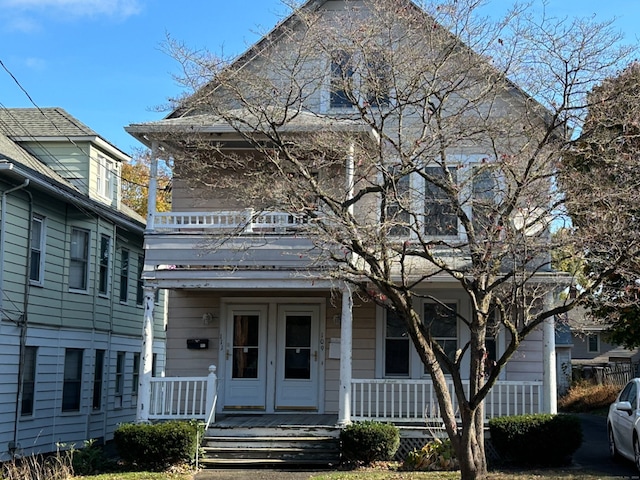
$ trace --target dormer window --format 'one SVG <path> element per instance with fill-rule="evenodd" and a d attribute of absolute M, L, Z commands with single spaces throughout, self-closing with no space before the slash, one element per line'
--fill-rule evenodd
<path fill-rule="evenodd" d="M 113 200 L 114 192 L 114 168 L 115 170 L 114 162 L 107 159 L 99 155 L 98 160 L 97 189 L 98 194 L 102 197 L 109 200 Z"/>

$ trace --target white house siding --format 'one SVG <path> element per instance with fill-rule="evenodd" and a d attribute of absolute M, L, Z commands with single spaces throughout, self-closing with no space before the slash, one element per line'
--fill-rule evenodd
<path fill-rule="evenodd" d="M 505 368 L 505 380 L 536 381 L 543 381 L 543 339 L 542 326 L 533 331 L 522 343 Z"/>

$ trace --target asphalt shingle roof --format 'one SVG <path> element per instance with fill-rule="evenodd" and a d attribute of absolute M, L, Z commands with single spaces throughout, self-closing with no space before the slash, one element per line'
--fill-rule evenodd
<path fill-rule="evenodd" d="M 96 132 L 69 114 L 64 109 L 57 107 L 52 108 L 10 108 L 0 109 L 0 132 L 9 137 L 54 137 L 67 136 L 71 137 L 84 136 L 100 136 Z"/>

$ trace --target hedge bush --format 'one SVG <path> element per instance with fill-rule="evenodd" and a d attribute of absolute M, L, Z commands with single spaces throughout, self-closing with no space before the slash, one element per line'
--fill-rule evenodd
<path fill-rule="evenodd" d="M 573 453 L 580 447 L 583 438 L 580 421 L 577 416 L 564 414 L 555 415 L 549 414 L 534 414 L 530 415 L 511 416 L 494 418 L 489 421 L 489 428 L 492 444 L 505 461 L 520 465 L 532 466 L 559 466 L 569 464 Z"/>
<path fill-rule="evenodd" d="M 199 447 L 198 442 L 198 429 L 200 428 L 196 422 L 180 421 L 170 421 L 154 424 L 121 424 L 114 433 L 114 440 L 119 456 L 126 462 L 143 470 L 161 471 L 173 465 L 192 461 Z"/>
<path fill-rule="evenodd" d="M 395 454 L 399 446 L 400 440 L 399 431 L 396 426 L 388 423 L 383 423 L 372 421 L 365 421 L 351 424 L 340 431 L 341 451 L 343 459 L 350 462 L 356 462 L 368 465 L 375 461 L 384 461 L 391 460 Z"/>

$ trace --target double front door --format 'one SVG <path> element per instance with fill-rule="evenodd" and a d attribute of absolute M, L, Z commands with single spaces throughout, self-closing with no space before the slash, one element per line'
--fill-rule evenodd
<path fill-rule="evenodd" d="M 269 411 L 317 411 L 319 406 L 318 387 L 321 358 L 319 336 L 319 305 L 277 305 L 228 306 L 224 347 L 225 376 L 224 381 L 224 410 Z"/>

